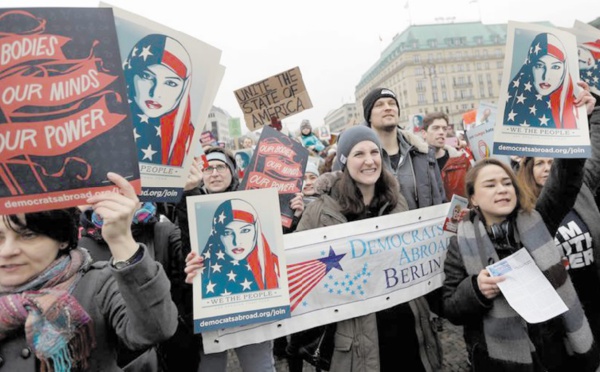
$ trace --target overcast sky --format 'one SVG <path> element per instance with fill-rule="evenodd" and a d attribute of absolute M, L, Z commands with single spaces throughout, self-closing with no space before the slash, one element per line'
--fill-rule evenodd
<path fill-rule="evenodd" d="M 222 50 L 221 64 L 227 68 L 214 103 L 234 117 L 244 117 L 232 91 L 296 66 L 300 67 L 313 107 L 282 121 L 291 130 L 297 130 L 302 119 L 309 119 L 314 127 L 319 126 L 328 112 L 339 107 L 344 103 L 353 103 L 355 88 L 361 77 L 378 59 L 381 52 L 391 41 L 394 35 L 403 31 L 411 24 L 428 24 L 453 21 L 458 22 L 481 21 L 486 24 L 505 23 L 510 20 L 525 22 L 549 21 L 558 26 L 571 27 L 575 19 L 588 23 L 600 15 L 600 3 L 596 0 L 495 0 L 410 0 L 406 9 L 406 0 L 353 1 L 325 0 L 283 1 L 270 0 L 200 1 L 178 0 L 159 1 L 151 0 L 105 0 L 105 2 L 135 13 L 204 41 Z M 0 0 L 1 7 L 46 6 L 49 0 Z M 52 0 L 53 6 L 97 7 L 98 1 L 78 0 Z"/>

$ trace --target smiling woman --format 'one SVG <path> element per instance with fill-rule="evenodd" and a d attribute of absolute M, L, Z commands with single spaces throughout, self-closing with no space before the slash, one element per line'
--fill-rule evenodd
<path fill-rule="evenodd" d="M 443 291 L 445 317 L 454 324 L 464 326 L 464 334 L 473 370 L 511 371 L 518 370 L 536 370 L 561 371 L 570 369 L 593 372 L 599 365 L 597 346 L 572 283 L 567 274 L 554 238 L 560 222 L 573 205 L 582 181 L 582 169 L 585 159 L 558 159 L 552 169 L 555 179 L 560 178 L 563 182 L 554 182 L 550 187 L 544 203 L 538 203 L 523 195 L 523 190 L 509 166 L 493 158 L 486 158 L 478 162 L 467 174 L 465 183 L 471 213 L 458 224 L 457 235 L 451 238 L 444 266 L 445 277 Z M 543 323 L 529 324 L 515 312 L 504 297 L 498 284 L 504 280 L 503 276 L 492 277 L 486 267 L 522 249 L 526 249 L 570 310 Z"/>

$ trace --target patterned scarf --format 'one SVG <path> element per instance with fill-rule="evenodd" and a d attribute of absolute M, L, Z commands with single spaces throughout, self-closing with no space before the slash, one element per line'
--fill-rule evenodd
<path fill-rule="evenodd" d="M 566 341 L 569 350 L 584 358 L 592 352 L 595 347 L 592 334 L 573 286 L 561 261 L 561 256 L 540 215 L 535 211 L 528 213 L 520 211 L 515 220 L 520 240 L 567 306 L 569 310 L 560 315 L 566 332 Z M 532 354 L 535 350 L 527 331 L 527 323 L 512 308 L 503 296 L 498 296 L 493 301 L 492 309 L 483 317 L 483 326 L 489 357 L 505 364 L 513 363 L 532 366 Z M 458 242 L 467 273 L 476 276 L 486 266 L 490 257 L 496 262 L 500 259 L 482 222 L 476 216 L 473 222 L 467 219 L 460 223 L 458 229 Z"/>
<path fill-rule="evenodd" d="M 27 342 L 41 363 L 41 371 L 70 371 L 73 366 L 78 364 L 85 369 L 90 351 L 95 345 L 93 330 L 93 321 L 71 293 L 83 272 L 91 262 L 91 257 L 85 250 L 78 248 L 70 251 L 68 255 L 63 255 L 56 259 L 48 268 L 25 284 L 16 288 L 0 288 L 0 342 L 14 333 L 24 329 Z"/>

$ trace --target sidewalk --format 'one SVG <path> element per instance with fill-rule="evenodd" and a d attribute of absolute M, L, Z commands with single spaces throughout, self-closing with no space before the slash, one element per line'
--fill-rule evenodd
<path fill-rule="evenodd" d="M 469 372 L 469 367 L 467 361 L 467 356 L 462 331 L 462 327 L 453 325 L 444 319 L 444 329 L 440 334 L 440 338 L 444 352 L 443 367 L 443 372 Z M 242 371 L 234 351 L 229 351 L 227 372 L 242 372 Z M 276 357 L 275 362 L 277 372 L 288 372 L 287 364 L 285 360 L 278 360 Z M 303 372 L 315 372 L 315 368 L 305 362 Z"/>

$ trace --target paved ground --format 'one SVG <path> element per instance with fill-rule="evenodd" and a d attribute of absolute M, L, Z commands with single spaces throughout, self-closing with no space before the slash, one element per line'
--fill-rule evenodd
<path fill-rule="evenodd" d="M 462 327 L 455 326 L 444 320 L 444 330 L 441 332 L 440 337 L 443 347 L 444 353 L 443 372 L 469 372 L 469 367 L 467 362 L 465 346 L 462 333 Z M 242 370 L 237 359 L 234 352 L 230 351 L 228 359 L 228 372 L 241 372 Z M 276 366 L 277 372 L 288 372 L 288 367 L 285 360 L 278 360 L 276 357 Z M 315 368 L 305 362 L 303 372 L 314 372 Z"/>

